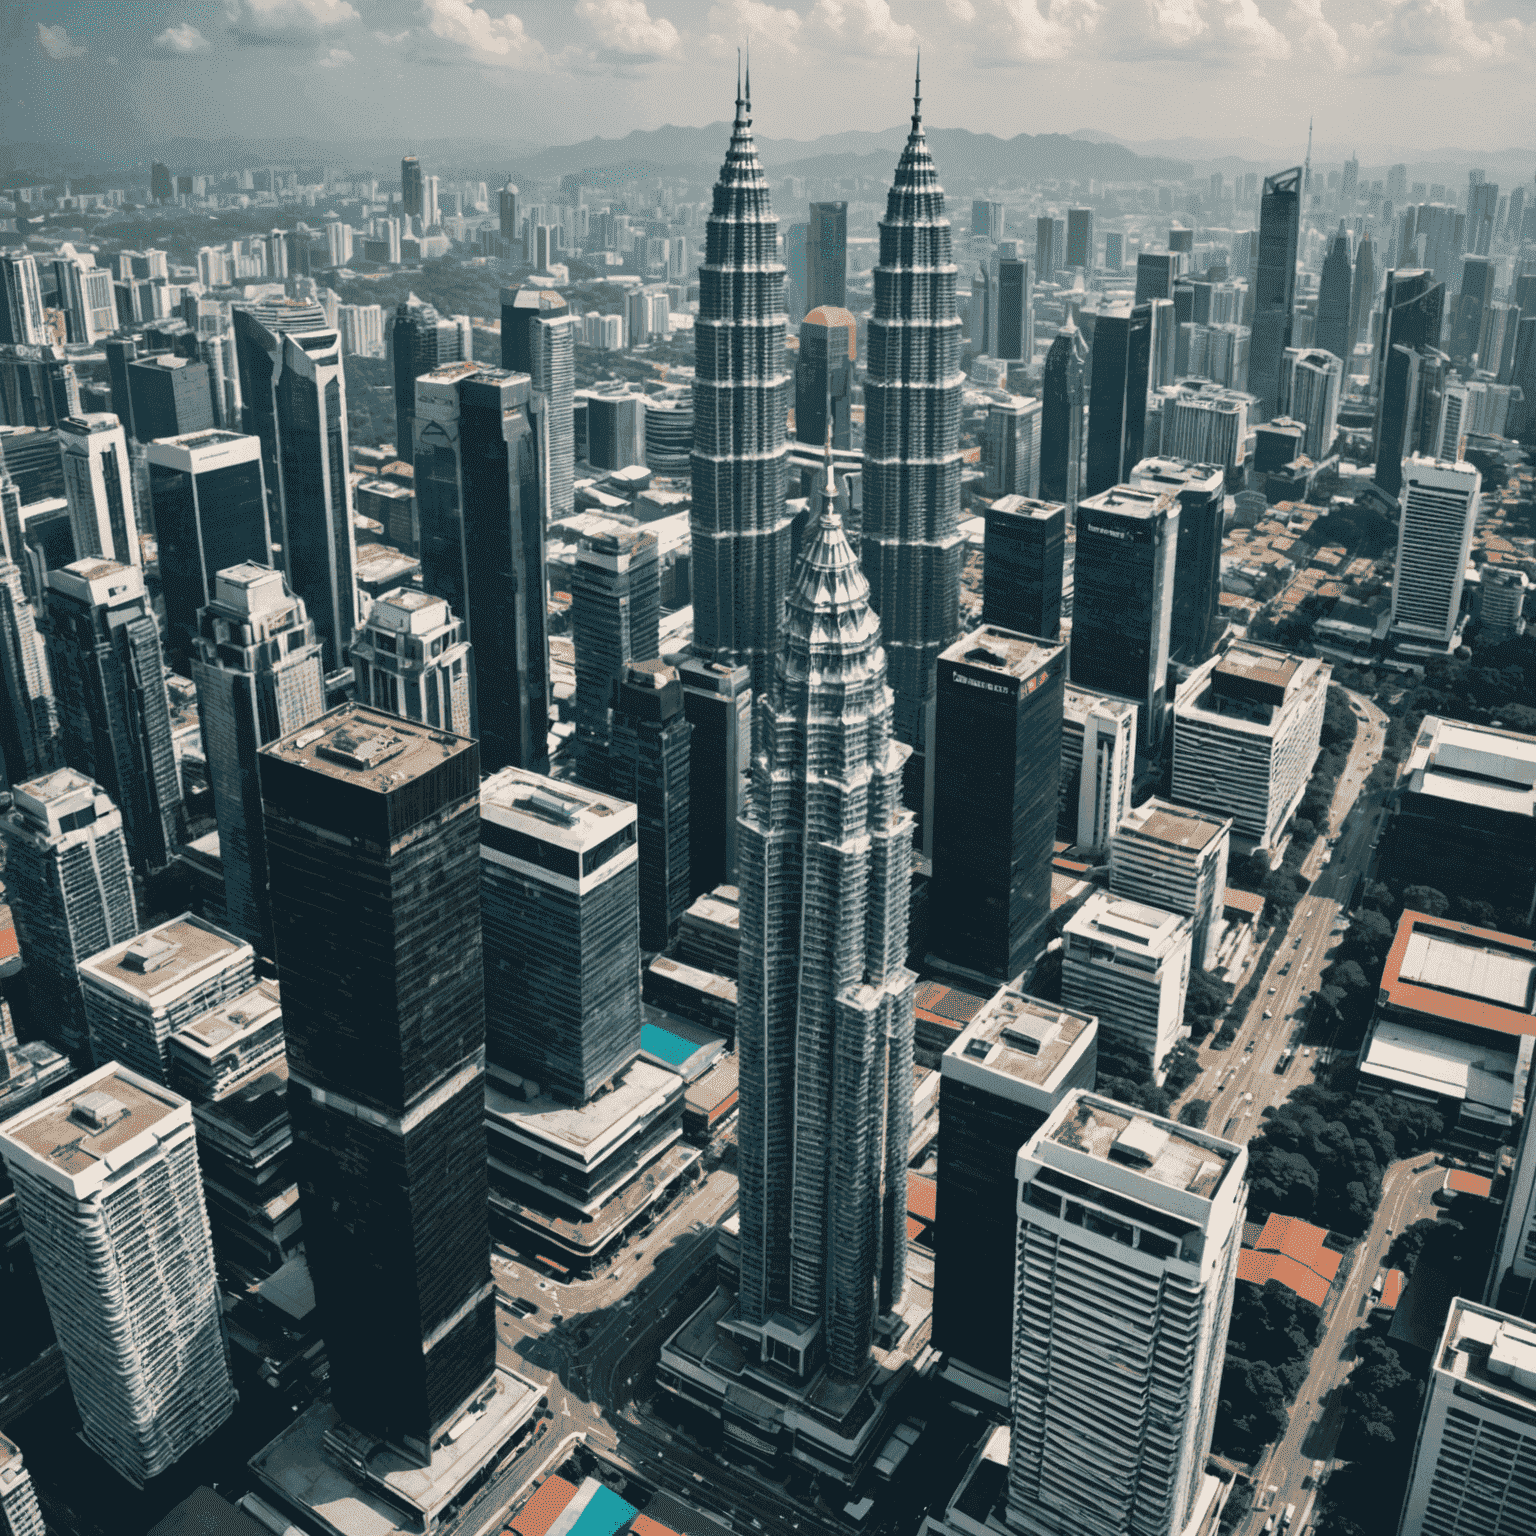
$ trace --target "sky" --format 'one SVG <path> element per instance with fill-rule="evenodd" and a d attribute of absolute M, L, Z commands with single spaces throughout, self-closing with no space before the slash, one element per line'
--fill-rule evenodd
<path fill-rule="evenodd" d="M 785 0 L 147 0 L 40 4 L 8 0 L 0 24 L 0 140 L 112 144 L 161 142 L 172 137 L 484 138 L 518 150 L 672 124 L 703 125 L 730 116 L 737 45 L 750 44 L 757 128 L 767 136 L 803 139 L 843 129 L 891 127 L 907 114 L 913 56 L 922 47 L 925 114 L 930 124 L 1003 134 L 1100 130 L 1132 141 L 1232 135 L 1288 147 L 1304 141 L 1306 117 L 1315 113 L 1319 145 L 1365 143 L 1413 148 L 1536 146 L 1536 0 Z"/>

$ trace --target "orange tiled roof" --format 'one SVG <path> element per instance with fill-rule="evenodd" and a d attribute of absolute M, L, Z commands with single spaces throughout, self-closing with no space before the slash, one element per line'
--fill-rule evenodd
<path fill-rule="evenodd" d="M 1342 1255 L 1323 1246 L 1328 1235 L 1327 1230 L 1296 1218 L 1272 1213 L 1266 1221 L 1255 1246 L 1258 1250 L 1284 1254 L 1297 1260 L 1330 1282 L 1336 1275 Z"/>
<path fill-rule="evenodd" d="M 1273 1279 L 1319 1308 L 1324 1306 L 1330 1283 L 1289 1256 L 1244 1249 L 1239 1254 L 1237 1277 L 1260 1286 Z"/>
<path fill-rule="evenodd" d="M 1526 1011 L 1401 980 L 1401 971 L 1411 937 L 1417 929 L 1430 934 L 1457 935 L 1484 942 L 1493 947 L 1530 953 L 1536 950 L 1536 941 L 1424 914 L 1410 909 L 1404 911 L 1383 971 L 1381 989 L 1390 1005 L 1465 1025 L 1512 1035 L 1536 1035 L 1536 1017 Z"/>
<path fill-rule="evenodd" d="M 550 1475 L 539 1487 L 506 1528 L 517 1536 L 543 1536 L 576 1495 L 577 1487 L 559 1475 Z"/>
<path fill-rule="evenodd" d="M 1478 1175 L 1466 1170 L 1454 1169 L 1448 1172 L 1445 1181 L 1445 1187 L 1455 1193 L 1475 1195 L 1486 1198 L 1491 1195 L 1492 1181 L 1489 1177 Z"/>
<path fill-rule="evenodd" d="M 935 1180 L 927 1176 L 909 1172 L 907 1209 L 908 1214 L 930 1224 L 936 1220 L 936 1206 L 937 1188 Z"/>

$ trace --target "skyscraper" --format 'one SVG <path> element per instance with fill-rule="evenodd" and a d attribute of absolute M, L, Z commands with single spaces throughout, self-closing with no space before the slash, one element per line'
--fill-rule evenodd
<path fill-rule="evenodd" d="M 470 733 L 470 647 L 463 637 L 464 626 L 444 600 L 419 590 L 401 586 L 374 599 L 349 651 L 354 667 L 354 697 L 372 707 L 460 735 Z"/>
<path fill-rule="evenodd" d="M 208 773 L 218 823 L 227 926 L 270 959 L 274 952 L 258 753 L 266 743 L 299 730 L 325 712 L 324 671 L 320 646 L 302 600 L 294 596 L 280 572 L 259 564 L 240 564 L 217 572 L 211 597 L 198 614 L 192 665 Z"/>
<path fill-rule="evenodd" d="M 1314 338 L 1316 346 L 1330 352 L 1343 363 L 1348 364 L 1353 349 L 1352 310 L 1352 273 L 1348 236 L 1342 220 L 1324 262 L 1318 294 Z"/>
<path fill-rule="evenodd" d="M 1133 486 L 1157 492 L 1171 492 L 1178 497 L 1179 515 L 1173 606 L 1170 627 L 1170 655 L 1185 664 L 1203 662 L 1218 638 L 1218 607 L 1225 494 L 1224 473 L 1218 465 L 1192 465 L 1176 459 L 1154 458 L 1138 462 L 1129 481 Z"/>
<path fill-rule="evenodd" d="M 994 241 L 1002 239 L 1004 224 L 1004 205 L 1000 202 L 973 199 L 972 207 L 971 236 Z"/>
<path fill-rule="evenodd" d="M 985 490 L 988 495 L 1035 497 L 1039 490 L 1042 405 L 1038 399 L 1010 394 L 1005 400 L 993 400 L 989 403 L 982 444 Z"/>
<path fill-rule="evenodd" d="M 1082 489 L 1086 411 L 1090 379 L 1090 351 L 1081 333 L 1069 319 L 1052 342 L 1046 357 L 1042 389 L 1040 493 L 1045 499 L 1063 502 L 1070 512 L 1074 511 Z"/>
<path fill-rule="evenodd" d="M 900 801 L 903 748 L 897 744 L 879 626 L 859 564 L 840 527 L 833 486 L 806 547 L 787 605 L 784 638 L 770 690 L 759 703 L 750 799 L 740 827 L 741 938 L 737 1044 L 741 1085 L 739 1148 L 741 1226 L 739 1310 L 742 1335 L 755 1335 L 757 1351 L 803 1382 L 825 1364 L 835 1380 L 857 1380 L 866 1369 L 877 1315 L 891 1312 L 906 1289 L 905 1190 L 911 1107 L 914 975 L 904 968 L 913 820 Z"/>
<path fill-rule="evenodd" d="M 1134 299 L 1136 306 L 1155 299 L 1170 299 L 1174 297 L 1175 281 L 1182 268 L 1181 254 L 1174 252 L 1143 252 L 1137 255 L 1137 280 Z"/>
<path fill-rule="evenodd" d="M 1276 414 L 1281 360 L 1285 349 L 1291 345 L 1297 257 L 1301 210 L 1301 166 L 1265 178 L 1261 200 L 1258 256 L 1250 352 L 1249 387 L 1258 398 L 1259 420 L 1266 420 Z"/>
<path fill-rule="evenodd" d="M 172 665 L 185 674 L 190 666 L 200 610 L 213 600 L 219 571 L 246 563 L 269 566 L 272 556 L 259 438 L 216 429 L 151 443 L 146 452 L 166 618 L 166 649 Z"/>
<path fill-rule="evenodd" d="M 49 572 L 45 611 L 61 721 L 64 761 L 101 785 L 122 813 L 134 866 L 151 872 L 167 865 L 181 842 L 184 822 L 179 770 L 174 751 L 159 632 L 140 570 L 103 560 L 83 560 Z"/>
<path fill-rule="evenodd" d="M 417 380 L 415 485 L 421 534 L 422 581 L 427 592 L 443 599 L 463 622 L 471 655 L 471 710 L 484 764 L 491 770 L 512 764 L 541 770 L 548 760 L 549 694 L 545 544 L 548 464 L 542 454 L 550 439 L 535 413 L 537 399 L 527 374 L 470 363 L 456 363 Z"/>
<path fill-rule="evenodd" d="M 115 1063 L 108 1063 L 12 1118 L 0 1131 L 0 1151 L 10 1175 L 64 1359 L 85 1442 L 123 1478 L 140 1488 L 210 1436 L 232 1413 L 237 1398 L 229 1371 L 209 1227 L 200 1182 L 191 1106 L 185 1099 Z"/>
<path fill-rule="evenodd" d="M 31 780 L 56 768 L 61 760 L 60 722 L 46 651 L 32 603 L 27 596 L 20 568 L 12 561 L 0 559 L 0 767 L 7 785 Z"/>
<path fill-rule="evenodd" d="M 1094 245 L 1093 212 L 1091 208 L 1068 209 L 1067 217 L 1065 265 L 1069 268 L 1080 268 L 1091 274 L 1094 268 Z"/>
<path fill-rule="evenodd" d="M 1399 637 L 1441 647 L 1449 645 L 1458 628 L 1464 577 L 1480 506 L 1481 474 L 1472 464 L 1444 462 L 1415 454 L 1404 462 L 1397 556 L 1392 591 L 1392 629 Z"/>
<path fill-rule="evenodd" d="M 1001 241 L 991 256 L 988 267 L 985 347 L 988 355 L 1007 362 L 1029 363 L 1033 350 L 1033 327 L 1032 282 L 1029 262 L 1021 241 Z"/>
<path fill-rule="evenodd" d="M 423 211 L 423 175 L 419 158 L 413 155 L 402 158 L 401 165 L 401 210 L 407 218 L 422 216 Z"/>
<path fill-rule="evenodd" d="M 478 750 L 473 742 L 356 705 L 346 705 L 262 749 L 260 769 L 289 1073 L 289 1101 L 308 1258 L 330 1366 L 333 1404 L 343 1420 L 425 1466 L 438 1437 L 485 1388 L 494 1371 L 494 1293 L 489 1269 L 488 1196 L 483 1122 L 485 1018 L 479 899 Z"/>
<path fill-rule="evenodd" d="M 1484 315 L 1494 300 L 1496 265 L 1491 259 L 1468 256 L 1463 263 L 1460 289 L 1455 302 L 1454 316 L 1448 347 L 1451 356 L 1459 365 L 1468 366 L 1478 352 L 1484 331 Z M 1497 373 L 1497 359 L 1490 370 L 1486 361 L 1479 356 L 1478 367 Z"/>
<path fill-rule="evenodd" d="M 1378 393 L 1374 432 L 1376 453 L 1375 484 L 1395 498 L 1402 484 L 1402 460 L 1420 447 L 1419 360 L 1439 346 L 1446 289 L 1425 269 L 1389 271 L 1386 276 L 1382 319 L 1374 372 Z"/>
<path fill-rule="evenodd" d="M 1140 711 L 1137 705 L 1068 685 L 1064 694 L 1061 785 L 1057 819 L 1063 836 L 1083 850 L 1102 850 L 1130 811 L 1135 765 L 1136 722 Z"/>
<path fill-rule="evenodd" d="M 53 264 L 60 306 L 66 318 L 68 342 L 79 345 L 94 344 L 118 329 L 113 278 L 110 269 L 97 266 L 91 253 L 77 254 L 72 246 L 66 243 L 62 254 Z"/>
<path fill-rule="evenodd" d="M 751 675 L 744 666 L 731 666 L 695 656 L 685 660 L 679 668 L 686 716 L 693 727 L 690 754 L 690 894 L 694 897 L 736 880 L 738 818 L 744 805 L 751 754 Z"/>
<path fill-rule="evenodd" d="M 5 1436 L 0 1434 L 0 1532 L 5 1536 L 46 1536 L 46 1529 L 33 1486 L 19 1447 Z"/>
<path fill-rule="evenodd" d="M 821 306 L 842 307 L 846 301 L 847 202 L 812 202 L 809 206 L 809 225 L 806 252 L 807 274 L 807 308 L 813 310 Z"/>
<path fill-rule="evenodd" d="M 396 308 L 387 326 L 387 350 L 391 360 L 396 419 L 396 454 L 405 463 L 413 463 L 415 436 L 415 381 L 428 372 L 451 363 L 464 360 L 459 329 L 452 319 L 441 317 L 434 306 L 405 302 Z"/>
<path fill-rule="evenodd" d="M 1065 250 L 1066 234 L 1065 221 L 1048 215 L 1043 215 L 1036 218 L 1036 245 L 1035 270 L 1037 278 L 1043 282 L 1061 282 L 1061 270 L 1065 262 Z"/>
<path fill-rule="evenodd" d="M 857 354 L 857 321 L 847 309 L 823 306 L 813 309 L 800 324 L 798 355 L 795 370 L 795 434 L 797 441 L 823 446 L 830 425 L 833 448 L 851 448 L 851 405 L 853 365 Z"/>
<path fill-rule="evenodd" d="M 1021 975 L 1044 946 L 1051 910 L 1051 864 L 1060 771 L 1065 647 L 1025 635 L 984 625 L 959 640 L 939 657 L 938 720 L 930 910 L 932 951 L 946 964 L 1002 983 Z"/>
<path fill-rule="evenodd" d="M 502 240 L 508 242 L 519 241 L 521 237 L 521 224 L 519 210 L 520 189 L 509 180 L 498 192 L 498 204 L 499 232 Z"/>
<path fill-rule="evenodd" d="M 1302 452 L 1319 464 L 1332 452 L 1342 387 L 1343 365 L 1338 354 L 1330 349 L 1318 348 L 1287 348 L 1282 358 L 1278 400 L 1278 415 L 1301 422 L 1306 429 L 1302 445 Z"/>
<path fill-rule="evenodd" d="M 1153 753 L 1162 739 L 1167 700 L 1167 681 L 1180 509 L 1170 493 L 1122 485 L 1082 501 L 1077 508 L 1071 679 L 1077 685 L 1138 704 L 1139 751 Z"/>
<path fill-rule="evenodd" d="M 1192 926 L 1192 964 L 1209 970 L 1215 963 L 1229 859 L 1231 819 L 1192 810 L 1154 797 L 1132 810 L 1111 839 L 1110 893 L 1190 917 Z"/>
<path fill-rule="evenodd" d="M 0 343 L 12 345 L 41 345 L 44 340 L 45 327 L 44 308 L 35 255 L 28 251 L 11 249 L 0 255 Z"/>
<path fill-rule="evenodd" d="M 215 425 L 207 365 L 169 352 L 164 352 L 128 363 L 127 372 L 136 440 L 143 442 L 205 430 Z"/>
<path fill-rule="evenodd" d="M 1018 1154 L 1016 1275 L 1007 1525 L 1020 1536 L 1060 1536 L 1083 1530 L 1177 1536 L 1189 1527 L 1212 1438 L 1247 1195 L 1245 1148 L 1080 1089 L 1067 1097 Z"/>
<path fill-rule="evenodd" d="M 690 726 L 685 714 L 678 670 L 657 659 L 626 664 L 618 678 L 614 696 L 611 761 L 611 789 L 636 806 L 639 862 L 640 943 L 646 952 L 669 949 L 692 898 L 689 886 L 690 828 L 689 824 Z"/>
<path fill-rule="evenodd" d="M 1084 492 L 1092 497 L 1127 479 L 1135 463 L 1143 456 L 1151 340 L 1151 308 L 1141 303 L 1132 308 L 1120 307 L 1099 313 L 1094 324 L 1090 364 L 1091 372 L 1085 457 Z"/>
<path fill-rule="evenodd" d="M 1063 589 L 1066 509 L 1062 503 L 1034 500 L 1021 496 L 1004 496 L 993 502 L 985 514 L 983 574 L 983 624 L 1041 638 L 1052 643 L 1059 639 Z"/>
<path fill-rule="evenodd" d="M 540 487 L 545 525 L 573 511 L 574 451 L 573 409 L 575 321 L 561 295 L 548 289 L 502 290 L 501 368 L 529 375 L 531 389 L 527 409 L 537 437 Z"/>
<path fill-rule="evenodd" d="M 0 836 L 6 845 L 6 883 L 28 972 L 30 1010 L 36 1031 L 54 1047 L 80 1061 L 89 1061 L 89 1033 L 78 969 L 82 960 L 139 931 L 131 872 L 121 814 L 104 791 L 83 774 L 66 767 L 30 782 L 14 784 L 11 809 L 0 818 Z"/>
<path fill-rule="evenodd" d="M 862 565 L 881 630 L 895 703 L 894 728 L 898 740 L 914 749 L 905 768 L 905 803 L 918 814 L 925 844 L 932 803 L 932 760 L 937 655 L 959 635 L 959 575 L 964 543 L 959 529 L 962 453 L 959 441 L 961 323 L 955 307 L 955 271 L 944 196 L 922 126 L 919 95 L 915 95 L 910 131 L 880 223 L 880 256 L 874 273 L 875 309 L 869 323 L 863 486 Z"/>
<path fill-rule="evenodd" d="M 784 351 L 784 268 L 777 258 L 777 239 L 768 186 L 751 133 L 750 76 L 744 97 L 739 87 L 732 140 L 714 190 L 700 275 L 700 308 L 695 322 L 696 356 L 691 526 L 695 650 L 706 659 L 750 668 L 754 690 L 765 689 L 778 651 L 783 599 L 789 572 L 791 519 L 784 505 L 788 446 L 785 437 L 789 374 Z"/>
<path fill-rule="evenodd" d="M 133 495 L 132 474 L 126 437 L 119 419 L 112 413 L 96 412 L 66 418 L 59 427 L 59 443 L 63 453 L 64 479 L 77 558 L 97 557 L 136 567 L 142 563 Z"/>

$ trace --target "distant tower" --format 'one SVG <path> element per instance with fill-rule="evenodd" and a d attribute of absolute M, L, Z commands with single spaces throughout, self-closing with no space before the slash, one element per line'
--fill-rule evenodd
<path fill-rule="evenodd" d="M 842 307 L 846 301 L 847 202 L 812 202 L 809 206 L 809 226 L 806 254 L 808 290 L 807 305 L 812 310 L 822 306 Z"/>
<path fill-rule="evenodd" d="M 1321 463 L 1332 449 L 1342 388 L 1343 365 L 1337 353 L 1323 348 L 1289 348 L 1283 353 L 1278 406 L 1281 415 L 1302 423 L 1307 428 L 1302 443 L 1303 452 L 1315 462 Z"/>
<path fill-rule="evenodd" d="M 404 302 L 397 307 L 387 324 L 387 350 L 391 360 L 396 419 L 396 456 L 405 463 L 413 463 L 415 444 L 415 381 L 428 372 L 464 359 L 459 329 L 453 320 L 440 316 L 435 307 L 419 303 Z"/>
<path fill-rule="evenodd" d="M 228 1420 L 237 1400 L 229 1369 L 208 1220 L 202 1194 L 191 1107 L 185 1099 L 115 1063 L 109 1063 L 12 1118 L 0 1130 L 0 1151 L 10 1175 L 64 1359 L 85 1442 L 123 1478 L 138 1488 L 169 1468 Z"/>
<path fill-rule="evenodd" d="M 857 321 L 847 309 L 823 306 L 808 313 L 799 328 L 799 349 L 795 372 L 795 436 L 799 442 L 823 446 L 830 425 L 833 448 L 851 448 L 851 405 L 853 365 L 857 355 Z"/>
<path fill-rule="evenodd" d="M 376 598 L 353 639 L 354 697 L 370 706 L 459 735 L 470 734 L 470 647 L 463 637 L 464 626 L 445 601 L 426 593 L 401 586 Z"/>
<path fill-rule="evenodd" d="M 1091 377 L 1085 453 L 1084 492 L 1091 497 L 1127 480 L 1135 463 L 1143 456 L 1148 380 L 1151 355 L 1151 308 L 1144 304 L 1101 312 L 1095 320 L 1090 361 Z"/>
<path fill-rule="evenodd" d="M 1352 303 L 1352 273 L 1348 236 L 1342 220 L 1324 262 L 1318 294 L 1314 339 L 1317 346 L 1330 352 L 1347 365 L 1353 345 L 1350 327 Z"/>
<path fill-rule="evenodd" d="M 574 347 L 576 322 L 562 297 L 549 289 L 502 290 L 501 368 L 528 375 L 532 384 L 528 411 L 536 428 L 545 524 L 574 510 Z"/>
<path fill-rule="evenodd" d="M 78 969 L 84 959 L 138 932 L 138 918 L 122 817 L 105 792 L 82 773 L 68 767 L 32 781 L 14 785 L 11 810 L 0 817 L 0 836 L 6 848 L 6 883 L 28 972 L 29 1002 L 35 1033 L 78 1061 L 89 1061 L 89 1033 Z"/>
<path fill-rule="evenodd" d="M 894 1310 L 906 1289 L 905 1191 L 911 1110 L 914 975 L 904 967 L 913 820 L 900 801 L 904 750 L 896 741 L 879 626 L 861 570 L 837 518 L 835 484 L 809 540 L 787 603 L 784 638 L 770 691 L 758 704 L 751 795 L 740 828 L 741 929 L 739 1003 L 741 1230 L 740 1334 L 754 1334 L 758 1351 L 804 1381 L 823 1358 L 835 1380 L 857 1380 L 868 1362 L 877 1316 Z"/>
<path fill-rule="evenodd" d="M 405 156 L 401 164 L 401 210 L 407 218 L 422 216 L 423 211 L 423 174 L 418 156 Z"/>
<path fill-rule="evenodd" d="M 1066 239 L 1066 267 L 1071 268 L 1080 268 L 1091 274 L 1094 268 L 1094 243 L 1093 212 L 1091 208 L 1068 209 Z"/>
<path fill-rule="evenodd" d="M 0 342 L 9 345 L 42 345 L 44 340 L 45 319 L 41 288 L 35 254 L 13 249 L 0 254 Z"/>
<path fill-rule="evenodd" d="M 1276 415 L 1281 358 L 1291 344 L 1297 257 L 1301 217 L 1302 169 L 1298 167 L 1265 178 L 1261 200 L 1259 246 L 1250 349 L 1249 388 L 1259 399 L 1256 420 L 1265 421 Z"/>
<path fill-rule="evenodd" d="M 117 416 L 103 411 L 66 418 L 59 427 L 59 443 L 63 453 L 64 475 L 76 555 L 80 558 L 98 557 L 137 567 L 142 563 L 133 495 L 133 478 L 125 432 Z"/>
<path fill-rule="evenodd" d="M 1069 319 L 1050 346 L 1045 362 L 1042 393 L 1040 494 L 1045 499 L 1063 502 L 1071 514 L 1082 492 L 1085 422 L 1090 372 L 1090 351 L 1080 331 Z"/>
<path fill-rule="evenodd" d="M 61 720 L 64 760 L 102 785 L 122 812 L 134 864 L 143 871 L 166 867 L 180 844 L 184 823 L 180 778 L 173 743 L 159 632 L 140 570 L 103 560 L 82 560 L 48 574 L 46 617 Z"/>
<path fill-rule="evenodd" d="M 1170 629 L 1170 652 L 1176 661 L 1198 663 L 1204 661 L 1221 633 L 1218 624 L 1222 542 L 1225 496 L 1225 476 L 1221 466 L 1192 464 L 1182 460 L 1153 458 L 1138 463 L 1129 482 L 1138 488 L 1174 492 L 1180 504 L 1175 570 L 1175 586 Z"/>
<path fill-rule="evenodd" d="M 218 572 L 212 600 L 200 611 L 192 666 L 208 772 L 218 821 L 227 926 L 270 959 L 274 954 L 258 755 L 260 747 L 309 723 L 325 712 L 324 673 L 320 648 L 302 600 L 293 595 L 281 573 L 261 565 L 245 563 Z"/>
<path fill-rule="evenodd" d="M 765 689 L 777 655 L 790 556 L 790 517 L 784 505 L 788 446 L 785 431 L 790 374 L 785 356 L 784 268 L 777 258 L 777 226 L 751 130 L 750 75 L 743 95 L 740 80 L 731 143 L 715 187 L 700 275 L 700 304 L 694 330 L 696 350 L 691 528 L 695 651 L 707 660 L 749 667 L 755 691 Z"/>
<path fill-rule="evenodd" d="M 31 780 L 56 768 L 61 762 L 60 723 L 45 646 L 36 621 L 36 613 L 26 594 L 21 569 L 11 560 L 0 560 L 0 765 L 7 784 Z"/>
<path fill-rule="evenodd" d="M 959 440 L 961 323 L 955 307 L 955 269 L 943 193 L 923 131 L 919 94 L 915 94 L 911 126 L 880 225 L 880 257 L 874 273 L 875 311 L 870 320 L 863 479 L 862 563 L 881 628 L 895 702 L 894 727 L 897 739 L 913 749 L 905 769 L 904 802 L 919 816 L 925 843 L 932 806 L 932 760 L 938 654 L 959 635 L 959 576 L 964 541 L 959 530 L 962 458 Z"/>
<path fill-rule="evenodd" d="M 1350 328 L 1348 335 L 1349 354 L 1344 359 L 1346 377 L 1351 372 L 1353 349 L 1365 335 L 1367 340 L 1376 287 L 1375 260 L 1375 248 L 1368 231 L 1362 237 L 1356 253 L 1351 302 Z"/>

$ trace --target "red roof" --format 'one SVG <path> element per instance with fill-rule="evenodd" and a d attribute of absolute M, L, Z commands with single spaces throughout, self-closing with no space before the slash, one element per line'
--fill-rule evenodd
<path fill-rule="evenodd" d="M 1401 970 L 1409 943 L 1415 931 L 1445 938 L 1458 937 L 1470 939 L 1494 949 L 1536 954 L 1536 942 L 1410 910 L 1404 911 L 1382 973 L 1381 990 L 1384 1000 L 1392 1006 L 1456 1023 L 1513 1035 L 1536 1035 L 1536 1015 L 1524 1010 L 1401 980 Z"/>
<path fill-rule="evenodd" d="M 1247 912 L 1256 916 L 1262 913 L 1264 906 L 1264 898 L 1258 894 L 1245 891 L 1228 885 L 1224 889 L 1223 900 L 1225 909 Z"/>
<path fill-rule="evenodd" d="M 635 1536 L 680 1536 L 673 1529 L 641 1512 L 635 1516 L 628 1528 Z"/>
<path fill-rule="evenodd" d="M 907 1241 L 912 1242 L 919 1240 L 927 1229 L 923 1222 L 909 1215 L 906 1220 Z"/>
<path fill-rule="evenodd" d="M 926 1223 L 936 1222 L 936 1208 L 937 1190 L 936 1181 L 928 1176 L 909 1172 L 907 1213 Z"/>
<path fill-rule="evenodd" d="M 1293 1217 L 1271 1214 L 1266 1221 L 1255 1246 L 1258 1250 L 1283 1254 L 1298 1261 L 1331 1283 L 1341 1263 L 1342 1255 L 1323 1246 L 1328 1235 L 1327 1230 Z"/>
<path fill-rule="evenodd" d="M 1237 1272 L 1238 1278 L 1260 1286 L 1273 1279 L 1321 1309 L 1329 1291 L 1329 1282 L 1300 1263 L 1284 1255 L 1245 1249 L 1240 1251 Z"/>
<path fill-rule="evenodd" d="M 1394 1309 L 1398 1305 L 1406 1280 L 1404 1272 L 1394 1267 L 1386 1272 L 1382 1296 L 1377 1305 Z"/>
<path fill-rule="evenodd" d="M 1491 1178 L 1459 1169 L 1452 1169 L 1447 1174 L 1444 1184 L 1444 1188 L 1454 1193 L 1472 1195 L 1487 1198 L 1491 1195 L 1492 1185 Z"/>
<path fill-rule="evenodd" d="M 557 1475 L 552 1475 L 545 1480 L 509 1524 L 507 1530 L 519 1536 L 543 1536 L 575 1496 L 578 1490 L 575 1485 Z"/>
<path fill-rule="evenodd" d="M 929 980 L 919 982 L 915 992 L 914 1011 L 918 1018 L 958 1034 L 989 998 L 960 988 Z"/>

